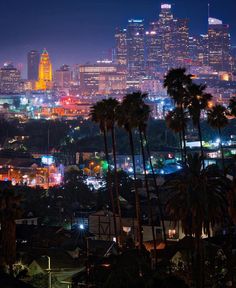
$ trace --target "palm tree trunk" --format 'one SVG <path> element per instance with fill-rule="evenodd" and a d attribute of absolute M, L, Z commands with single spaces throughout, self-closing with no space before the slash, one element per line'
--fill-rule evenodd
<path fill-rule="evenodd" d="M 199 137 L 200 144 L 201 154 L 203 169 L 205 168 L 204 156 L 203 143 L 202 134 L 200 122 L 200 120 L 199 118 L 197 125 L 197 126 Z"/>
<path fill-rule="evenodd" d="M 204 288 L 204 260 L 203 253 L 201 245 L 201 236 L 197 235 L 196 236 L 196 252 L 195 273 L 196 271 L 195 276 L 196 288 Z"/>
<path fill-rule="evenodd" d="M 119 183 L 117 170 L 117 166 L 116 149 L 116 143 L 115 132 L 114 125 L 111 130 L 112 138 L 112 145 L 113 155 L 114 167 L 115 185 L 116 198 L 117 204 L 118 214 L 119 218 L 120 238 L 121 246 L 123 243 L 123 236 L 122 238 L 123 232 L 122 217 L 121 212 L 120 199 L 120 194 Z"/>
<path fill-rule="evenodd" d="M 179 142 L 181 153 L 181 160 L 183 163 L 184 159 L 183 151 L 182 138 L 182 134 L 183 133 L 179 132 Z"/>
<path fill-rule="evenodd" d="M 147 139 L 146 131 L 144 131 L 144 138 L 146 143 L 146 147 L 148 156 L 153 178 L 155 190 L 156 190 L 157 200 L 159 210 L 160 214 L 161 224 L 163 232 L 163 238 L 165 245 L 167 245 L 166 232 L 164 221 L 164 215 L 162 207 L 162 204 L 160 199 L 158 186 L 157 184 L 155 175 L 153 165 L 152 163 L 150 150 L 149 145 Z"/>
<path fill-rule="evenodd" d="M 220 141 L 220 146 L 221 154 L 222 162 L 222 166 L 224 174 L 225 174 L 225 162 L 224 155 L 224 151 L 222 143 L 222 136 L 221 129 L 219 126 L 218 130 Z"/>
<path fill-rule="evenodd" d="M 135 191 L 135 201 L 136 211 L 136 215 L 138 226 L 138 236 L 139 250 L 141 250 L 142 246 L 142 232 L 141 217 L 141 213 L 140 200 L 138 192 L 137 180 L 136 169 L 135 158 L 134 149 L 134 145 L 132 131 L 130 128 L 128 131 L 129 136 L 129 140 L 130 144 L 131 154 L 133 166 L 134 185 Z"/>
<path fill-rule="evenodd" d="M 104 140 L 104 144 L 106 160 L 108 164 L 108 170 L 107 175 L 108 183 L 107 183 L 109 195 L 110 195 L 110 199 L 112 208 L 113 218 L 114 231 L 116 240 L 116 243 L 118 243 L 117 225 L 116 220 L 116 214 L 114 202 L 114 198 L 112 188 L 112 184 L 111 173 L 109 157 L 107 141 L 107 133 L 106 128 L 104 128 L 103 133 Z"/>
<path fill-rule="evenodd" d="M 144 174 L 145 178 L 145 187 L 147 195 L 148 205 L 149 215 L 150 223 L 152 231 L 152 235 L 154 248 L 155 264 L 155 268 L 157 268 L 157 255 L 156 240 L 154 223 L 154 219 L 152 206 L 151 202 L 150 193 L 147 176 L 146 165 L 146 160 L 144 148 L 143 136 L 141 128 L 139 126 L 139 131 L 141 147 L 142 157 Z"/>
<path fill-rule="evenodd" d="M 185 119 L 184 121 L 184 113 L 183 104 L 180 105 L 181 110 L 182 122 L 182 136 L 184 151 L 184 161 L 185 165 L 187 162 L 187 152 L 186 141 L 185 137 L 186 139 L 186 133 L 184 123 Z"/>

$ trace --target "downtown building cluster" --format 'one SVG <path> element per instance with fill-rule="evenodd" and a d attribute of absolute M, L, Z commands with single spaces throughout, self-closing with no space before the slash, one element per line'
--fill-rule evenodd
<path fill-rule="evenodd" d="M 67 117 L 86 116 L 89 110 L 90 105 L 103 98 L 112 97 L 120 99 L 127 93 L 139 90 L 149 93 L 149 102 L 152 107 L 154 117 L 162 118 L 165 111 L 169 109 L 171 104 L 163 87 L 163 78 L 169 69 L 179 67 L 185 67 L 195 78 L 197 82 L 207 84 L 209 92 L 213 94 L 218 101 L 227 104 L 228 99 L 234 95 L 236 90 L 235 70 L 235 50 L 231 43 L 229 25 L 225 24 L 220 20 L 208 17 L 208 28 L 205 34 L 197 35 L 191 35 L 189 27 L 189 19 L 182 19 L 174 16 L 171 4 L 161 4 L 159 16 L 147 25 L 143 19 L 129 19 L 125 28 L 117 28 L 114 32 L 114 42 L 113 53 L 105 59 L 101 59 L 94 63 L 68 65 L 64 64 L 54 72 L 48 52 L 44 49 L 41 53 L 32 49 L 27 56 L 27 79 L 23 80 L 19 69 L 10 64 L 5 64 L 0 70 L 0 93 L 4 96 L 0 97 L 0 105 L 6 103 L 13 107 L 15 102 L 27 104 L 32 117 L 50 117 L 50 115 L 63 115 Z M 21 94 L 21 100 L 17 99 L 16 94 Z"/>

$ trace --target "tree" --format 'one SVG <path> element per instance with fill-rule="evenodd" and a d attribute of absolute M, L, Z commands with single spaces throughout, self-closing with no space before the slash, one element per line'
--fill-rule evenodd
<path fill-rule="evenodd" d="M 222 166 L 225 173 L 225 171 L 224 154 L 222 142 L 222 128 L 224 128 L 228 123 L 227 113 L 227 109 L 223 106 L 218 104 L 208 110 L 208 117 L 207 121 L 210 126 L 214 129 L 218 129 L 219 136 L 220 140 L 220 145 L 222 161 Z"/>
<path fill-rule="evenodd" d="M 166 211 L 172 220 L 176 222 L 179 221 L 186 236 L 195 236 L 195 248 L 196 254 L 194 271 L 197 271 L 195 281 L 196 279 L 196 287 L 204 287 L 203 284 L 203 257 L 201 245 L 201 240 L 202 232 L 209 236 L 211 235 L 211 230 L 220 225 L 227 223 L 228 217 L 226 194 L 227 192 L 226 178 L 222 176 L 216 166 L 209 166 L 204 169 L 201 169 L 201 160 L 198 154 L 188 156 L 187 166 L 185 172 L 173 178 L 168 182 L 164 186 L 169 193 L 168 200 L 166 204 Z"/>
<path fill-rule="evenodd" d="M 203 143 L 201 127 L 200 121 L 201 113 L 202 111 L 207 109 L 209 102 L 212 98 L 213 96 L 210 94 L 205 92 L 206 87 L 205 85 L 192 83 L 188 88 L 189 96 L 189 97 L 186 104 L 187 107 L 194 126 L 197 127 L 201 150 L 201 156 L 203 163 L 203 168 L 204 166 L 204 158 Z"/>
<path fill-rule="evenodd" d="M 104 104 L 104 101 L 100 101 L 98 102 L 92 106 L 90 113 L 90 117 L 92 121 L 98 124 L 99 124 L 100 129 L 103 134 L 104 146 L 105 153 L 107 164 L 108 162 L 108 172 L 107 170 L 108 176 L 108 182 L 107 184 L 110 197 L 111 201 L 112 211 L 113 215 L 114 229 L 115 233 L 116 241 L 118 244 L 118 239 L 117 228 L 116 219 L 115 206 L 114 199 L 111 182 L 111 172 L 110 161 L 109 156 L 107 139 L 108 125 L 105 112 L 106 110 L 106 104 Z"/>
<path fill-rule="evenodd" d="M 117 118 L 117 111 L 119 103 L 116 99 L 110 98 L 102 101 L 104 105 L 104 115 L 108 131 L 111 131 L 112 141 L 112 148 L 113 156 L 114 168 L 115 184 L 116 201 L 118 212 L 120 231 L 121 241 L 122 243 L 122 236 L 123 230 L 122 219 L 120 203 L 120 195 L 118 178 L 117 167 L 117 155 L 115 131 L 115 125 Z"/>
<path fill-rule="evenodd" d="M 167 126 L 170 129 L 175 133 L 178 133 L 179 135 L 179 139 L 180 145 L 182 162 L 184 159 L 184 155 L 182 142 L 183 142 L 182 136 L 183 128 L 186 129 L 187 125 L 187 116 L 185 111 L 184 116 L 183 118 L 182 114 L 182 110 L 180 108 L 176 107 L 171 111 L 169 111 L 165 118 Z"/>
<path fill-rule="evenodd" d="M 136 118 L 137 114 L 137 110 L 136 109 L 142 102 L 142 97 L 140 97 L 140 93 L 134 93 L 130 94 L 127 94 L 120 105 L 117 110 L 117 118 L 118 126 L 123 128 L 127 131 L 129 138 L 130 147 L 133 166 L 134 185 L 135 195 L 136 216 L 138 224 L 138 238 L 139 248 L 141 251 L 142 243 L 142 236 L 141 215 L 140 198 L 139 196 L 137 182 L 137 178 L 135 158 L 135 153 L 133 137 L 133 130 L 137 128 L 138 126 L 137 120 Z"/>
<path fill-rule="evenodd" d="M 235 119 L 236 115 L 236 97 L 232 97 L 229 102 L 229 108 L 228 106 L 230 114 L 230 115 L 234 117 Z"/>
<path fill-rule="evenodd" d="M 2 237 L 1 241 L 2 245 L 3 260 L 5 264 L 9 266 L 9 270 L 12 275 L 13 272 L 13 265 L 16 259 L 16 225 L 15 220 L 20 217 L 21 213 L 21 207 L 20 209 L 21 200 L 21 196 L 15 193 L 12 186 L 8 185 L 0 190 L 0 217 L 1 223 Z"/>
<path fill-rule="evenodd" d="M 181 123 L 183 124 L 182 131 L 181 130 L 184 148 L 184 157 L 186 163 L 186 153 L 187 155 L 185 138 L 186 134 L 186 127 L 184 127 L 185 107 L 187 102 L 188 94 L 188 86 L 192 84 L 192 75 L 188 74 L 186 74 L 186 69 L 184 68 L 178 68 L 174 69 L 170 69 L 164 79 L 164 87 L 167 88 L 167 92 L 169 95 L 173 100 L 175 104 L 180 110 L 182 119 Z"/>

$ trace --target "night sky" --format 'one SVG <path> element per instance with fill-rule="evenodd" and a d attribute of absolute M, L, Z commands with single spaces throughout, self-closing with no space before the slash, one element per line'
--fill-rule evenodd
<path fill-rule="evenodd" d="M 28 50 L 35 49 L 41 50 L 46 47 L 52 59 L 55 68 L 64 63 L 68 64 L 90 62 L 103 58 L 108 54 L 108 50 L 114 45 L 114 31 L 117 26 L 125 27 L 128 18 L 144 18 L 146 26 L 151 21 L 157 18 L 160 10 L 160 4 L 165 1 L 153 0 L 47 0 L 43 1 L 33 0 L 0 0 L 0 65 L 6 61 L 13 61 L 15 64 L 20 63 L 26 65 L 26 54 Z M 207 3 L 211 2 L 211 16 L 222 19 L 226 23 L 230 24 L 231 28 L 232 42 L 236 44 L 236 23 L 235 16 L 236 0 L 177 0 L 166 2 L 174 4 L 173 10 L 176 17 L 186 17 L 190 19 L 191 33 L 206 33 L 207 29 Z"/>

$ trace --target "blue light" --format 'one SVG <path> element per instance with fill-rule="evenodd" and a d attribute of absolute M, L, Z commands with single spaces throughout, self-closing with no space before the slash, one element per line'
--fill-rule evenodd
<path fill-rule="evenodd" d="M 85 229 L 84 224 L 79 224 L 79 229 L 84 230 Z"/>

